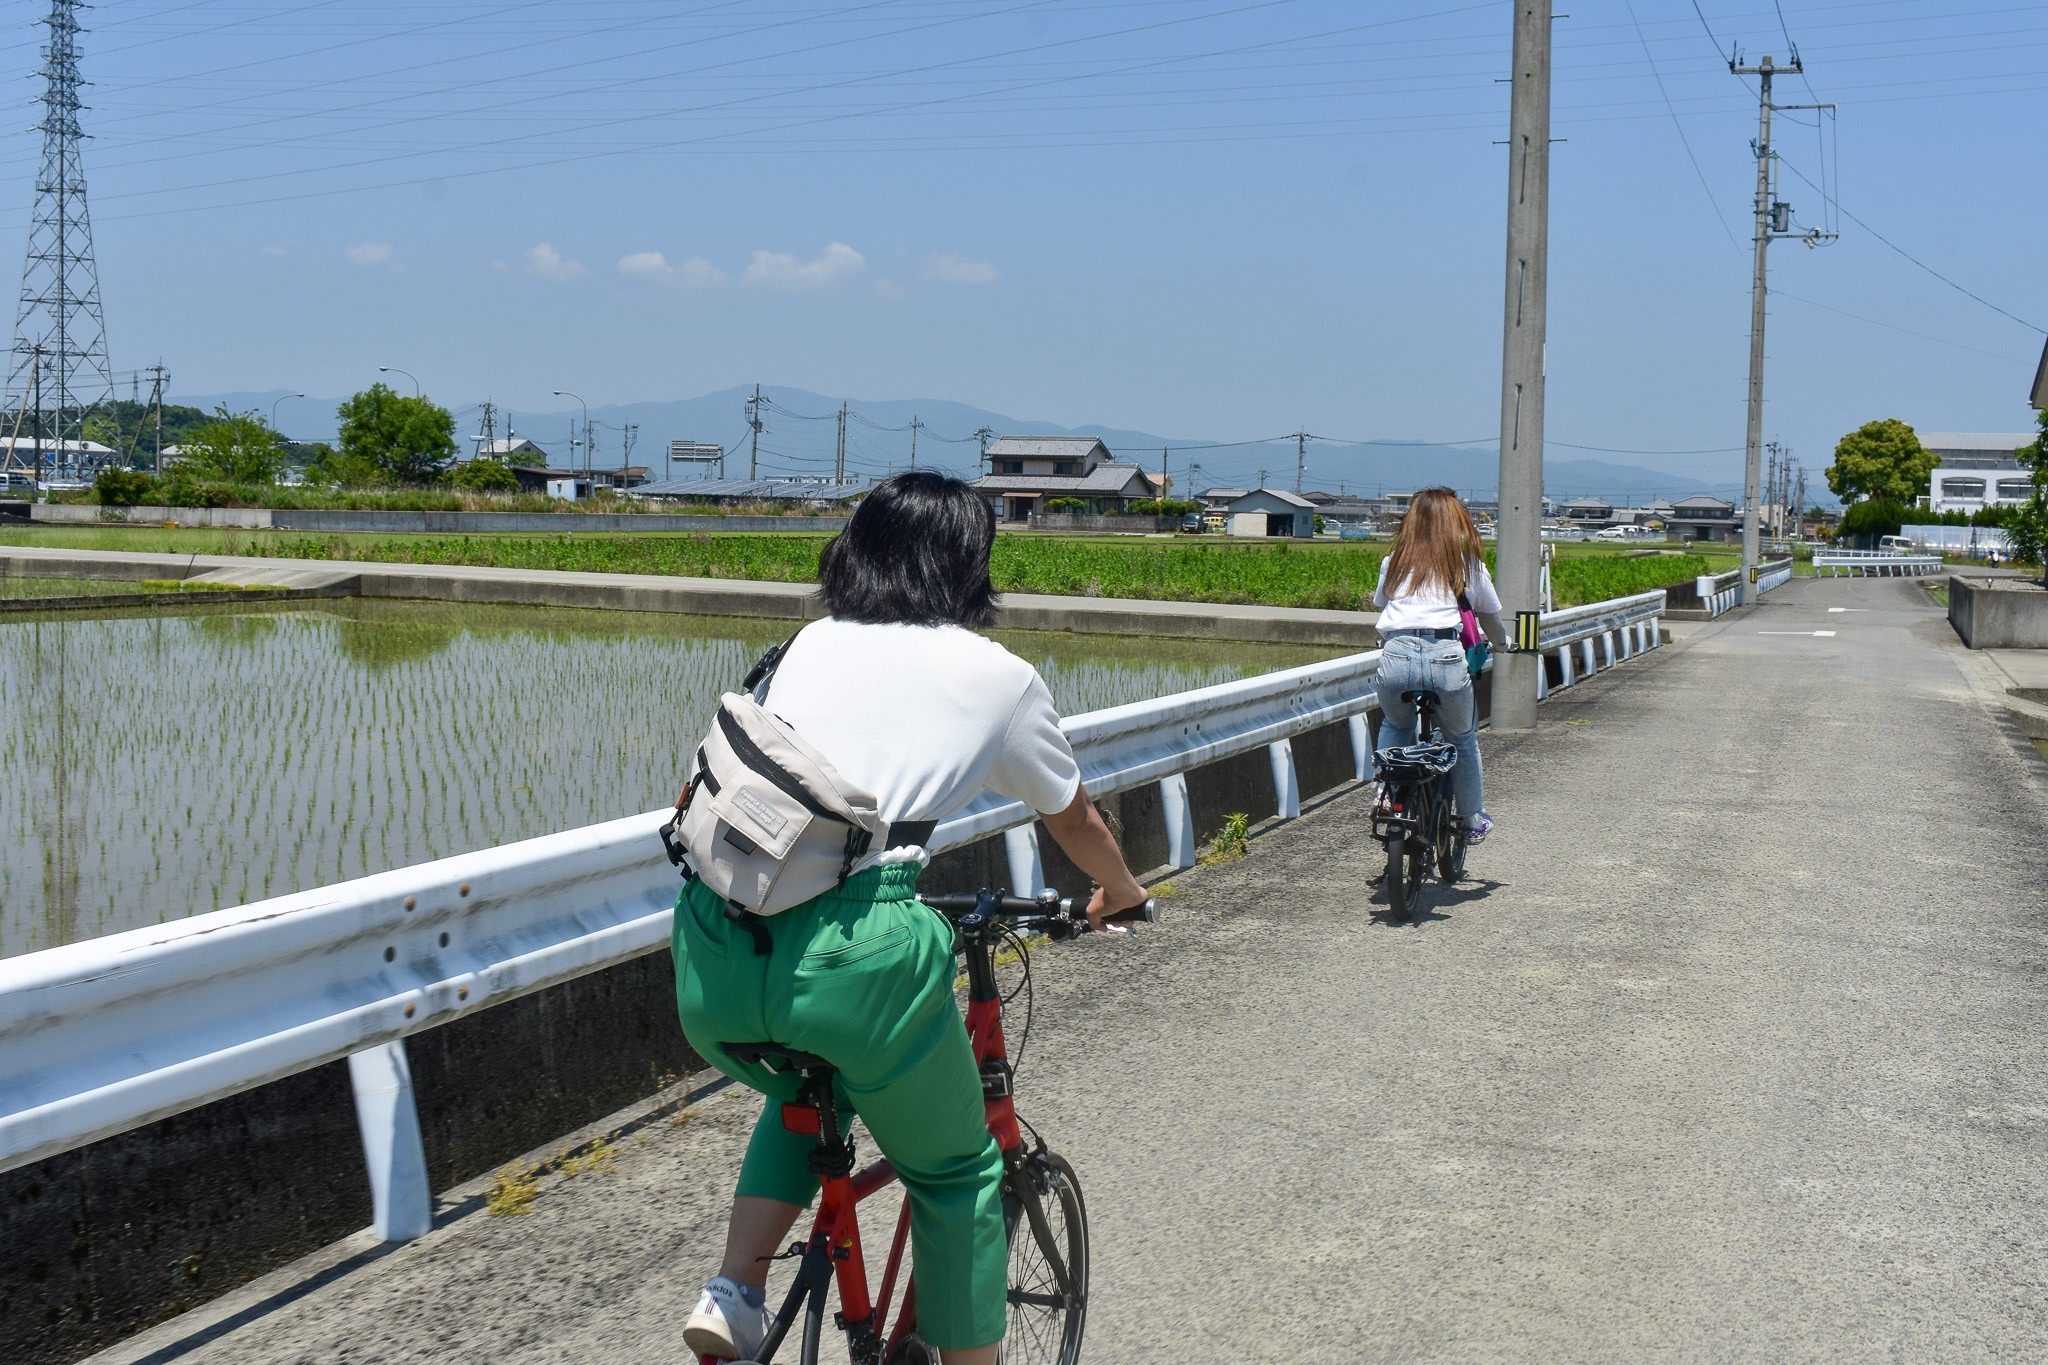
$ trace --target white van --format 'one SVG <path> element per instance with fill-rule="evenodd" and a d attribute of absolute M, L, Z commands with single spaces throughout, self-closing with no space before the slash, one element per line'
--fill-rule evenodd
<path fill-rule="evenodd" d="M 1912 542 L 1907 538 L 1901 535 L 1886 535 L 1879 538 L 1878 547 L 1881 552 L 1897 554 L 1910 554 L 1913 550 Z"/>

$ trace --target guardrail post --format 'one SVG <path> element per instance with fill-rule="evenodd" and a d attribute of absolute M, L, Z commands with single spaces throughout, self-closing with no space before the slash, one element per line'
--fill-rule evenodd
<path fill-rule="evenodd" d="M 1615 632 L 1610 630 L 1602 633 L 1601 640 L 1604 667 L 1611 669 L 1616 664 L 1616 647 Z"/>
<path fill-rule="evenodd" d="M 1004 841 L 1010 880 L 1010 894 L 1018 896 L 1034 896 L 1042 889 L 1043 873 L 1035 825 L 1027 824 L 1004 831 Z"/>
<path fill-rule="evenodd" d="M 1581 644 L 1586 675 L 1590 677 L 1595 675 L 1598 671 L 1595 660 L 1595 648 L 1593 639 L 1589 635 Z"/>
<path fill-rule="evenodd" d="M 1176 773 L 1160 780 L 1159 785 L 1167 839 L 1169 865 L 1181 870 L 1196 865 L 1196 839 L 1191 807 L 1184 773 Z"/>
<path fill-rule="evenodd" d="M 1298 818 L 1300 814 L 1300 801 L 1296 768 L 1290 740 L 1280 740 L 1267 745 L 1275 788 L 1277 814 L 1284 819 Z"/>
<path fill-rule="evenodd" d="M 402 1040 L 394 1040 L 349 1056 L 349 1070 L 373 1197 L 373 1231 L 384 1242 L 404 1242 L 423 1236 L 432 1228 L 432 1201 L 406 1051 Z"/>
<path fill-rule="evenodd" d="M 1347 718 L 1347 726 L 1354 762 L 1354 780 L 1362 783 L 1372 776 L 1373 771 L 1372 756 L 1373 752 L 1372 737 L 1368 716 L 1362 713 Z"/>

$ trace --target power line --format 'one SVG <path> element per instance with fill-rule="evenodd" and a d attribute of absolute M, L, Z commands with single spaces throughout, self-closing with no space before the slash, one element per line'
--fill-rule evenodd
<path fill-rule="evenodd" d="M 2009 319 L 2038 333 L 2048 335 L 2048 330 L 2020 317 L 1961 285 L 1891 241 L 1837 201 L 1835 205 L 1836 211 L 1856 224 L 1881 243 L 1906 260 L 1956 291 Z M 1789 161 L 1780 156 L 1779 161 L 1807 184 L 1825 197 L 1826 192 Z"/>
<path fill-rule="evenodd" d="M 1698 162 L 1664 84 L 1663 79 L 1633 9 L 1632 3 L 1624 3 L 1631 21 L 1635 25 L 1637 36 L 1661 97 L 1698 181 L 1731 245 L 1739 252 L 1741 248 Z"/>

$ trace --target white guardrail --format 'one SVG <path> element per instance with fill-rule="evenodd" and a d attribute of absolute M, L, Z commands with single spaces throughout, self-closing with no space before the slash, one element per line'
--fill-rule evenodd
<path fill-rule="evenodd" d="M 1696 592 L 1710 618 L 1719 616 L 1739 604 L 1743 570 L 1739 568 L 1717 575 L 1701 575 L 1696 581 Z M 1759 596 L 1792 579 L 1794 560 L 1787 558 L 1762 562 L 1756 567 Z"/>
<path fill-rule="evenodd" d="M 666 946 L 679 882 L 655 835 L 666 809 L 0 960 L 0 1170 L 9 1170 L 347 1056 L 372 1186 L 375 1231 L 386 1240 L 411 1240 L 430 1228 L 431 1198 L 403 1038 Z M 1266 748 L 1282 818 L 1300 815 L 1292 736 L 1348 720 L 1355 778 L 1370 775 L 1368 711 L 1375 703 L 1376 651 L 1075 716 L 1065 723 L 1090 791 L 1104 795 L 1155 781 L 1160 785 L 1172 864 L 1192 867 L 1197 849 L 1185 773 L 1215 760 Z M 1543 616 L 1542 649 L 1561 658 L 1565 686 L 1595 668 L 1596 642 L 1607 666 L 1657 645 L 1662 590 Z M 934 852 L 1002 833 L 1014 890 L 1033 891 L 1043 884 L 1032 813 L 1018 802 L 987 798 L 937 828 Z"/>
<path fill-rule="evenodd" d="M 1830 576 L 1919 576 L 1941 572 L 1945 566 L 1940 555 L 1901 554 L 1889 551 L 1829 550 L 1815 552 L 1812 562 L 1817 575 L 1825 572 Z"/>

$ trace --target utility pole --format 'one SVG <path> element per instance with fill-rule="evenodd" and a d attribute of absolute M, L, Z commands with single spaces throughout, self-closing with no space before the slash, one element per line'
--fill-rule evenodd
<path fill-rule="evenodd" d="M 756 384 L 753 396 L 746 400 L 747 419 L 750 430 L 750 448 L 749 481 L 758 480 L 758 444 L 763 425 L 760 413 L 761 398 L 760 384 Z"/>
<path fill-rule="evenodd" d="M 638 423 L 624 423 L 622 430 L 621 482 L 625 479 L 625 469 L 630 463 L 631 452 L 636 440 L 639 427 Z M 723 459 L 723 452 L 721 448 L 720 465 L 720 477 L 724 476 Z"/>
<path fill-rule="evenodd" d="M 980 442 L 980 460 L 982 465 L 987 465 L 989 448 L 994 438 L 994 432 L 990 428 L 983 426 L 975 430 L 972 434 Z"/>
<path fill-rule="evenodd" d="M 1812 247 L 1839 234 L 1813 229 L 1802 233 L 1790 230 L 1792 206 L 1776 197 L 1776 159 L 1771 147 L 1771 115 L 1775 109 L 1833 110 L 1833 104 L 1774 106 L 1770 97 L 1774 75 L 1803 73 L 1803 65 L 1795 50 L 1788 65 L 1778 68 L 1767 53 L 1756 67 L 1741 66 L 1736 59 L 1729 62 L 1730 72 L 1739 76 L 1754 75 L 1760 77 L 1758 137 L 1753 147 L 1757 164 L 1754 212 L 1753 276 L 1746 445 L 1741 602 L 1752 606 L 1760 596 L 1757 580 L 1759 550 L 1765 329 L 1767 308 L 1767 248 L 1774 238 L 1799 237 Z"/>
<path fill-rule="evenodd" d="M 33 441 L 34 457 L 34 501 L 45 501 L 42 491 L 44 479 L 43 432 L 43 414 L 41 394 L 42 362 L 42 349 L 40 343 L 31 346 L 33 367 L 32 380 L 34 411 Z"/>
<path fill-rule="evenodd" d="M 837 435 L 835 455 L 835 483 L 841 485 L 845 483 L 846 426 L 848 413 L 848 405 L 844 400 L 837 416 Z"/>
<path fill-rule="evenodd" d="M 911 435 L 910 450 L 910 471 L 915 472 L 917 468 L 916 457 L 917 438 L 921 423 L 914 413 L 910 426 Z"/>
<path fill-rule="evenodd" d="M 1298 430 L 1295 436 L 1297 443 L 1297 467 L 1294 491 L 1298 496 L 1303 492 L 1305 472 L 1305 442 L 1309 438 L 1305 430 Z"/>
<path fill-rule="evenodd" d="M 1164 500 L 1167 496 L 1170 485 L 1169 463 L 1170 449 L 1162 446 L 1162 459 L 1161 478 L 1158 497 Z"/>
<path fill-rule="evenodd" d="M 1516 0 L 1513 30 L 1503 354 L 1498 478 L 1497 587 L 1506 607 L 1516 613 L 1517 650 L 1496 659 L 1489 720 L 1496 731 L 1535 729 L 1539 654 L 1533 648 L 1541 608 L 1544 394 L 1546 364 L 1548 202 L 1551 118 L 1551 0 Z"/>
<path fill-rule="evenodd" d="M 1259 471 L 1258 489 L 1262 490 L 1266 487 L 1267 475 L 1267 470 L 1262 468 Z"/>
<path fill-rule="evenodd" d="M 167 371 L 160 362 L 150 368 L 152 383 L 151 407 L 153 411 L 154 427 L 153 473 L 160 478 L 163 471 L 162 457 L 163 445 L 163 412 L 164 390 L 167 379 Z"/>

